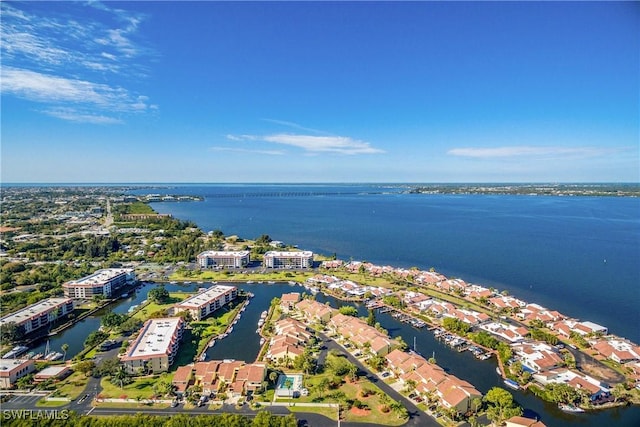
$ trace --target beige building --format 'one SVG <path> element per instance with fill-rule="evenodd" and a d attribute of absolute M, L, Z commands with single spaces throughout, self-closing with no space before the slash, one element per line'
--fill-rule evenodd
<path fill-rule="evenodd" d="M 127 371 L 132 374 L 150 372 L 148 373 L 166 372 L 174 361 L 179 346 L 179 342 L 182 336 L 185 321 L 179 317 L 168 318 L 150 319 L 143 326 L 136 340 L 130 345 L 125 354 L 121 359 Z"/>
<path fill-rule="evenodd" d="M 32 360 L 6 359 L 0 359 L 0 388 L 7 389 L 13 387 L 16 381 L 23 376 L 27 375 L 35 370 L 35 362 Z"/>
<path fill-rule="evenodd" d="M 174 306 L 175 312 L 178 313 L 182 311 L 189 311 L 194 320 L 201 320 L 231 301 L 237 298 L 237 287 L 233 286 L 219 285 L 215 285 L 202 292 L 190 297 Z"/>

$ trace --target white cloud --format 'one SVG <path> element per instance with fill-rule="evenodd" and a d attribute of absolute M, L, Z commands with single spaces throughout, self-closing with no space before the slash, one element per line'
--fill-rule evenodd
<path fill-rule="evenodd" d="M 241 148 L 227 147 L 215 146 L 210 148 L 211 151 L 224 151 L 228 152 L 251 153 L 256 154 L 273 155 L 282 155 L 286 153 L 284 151 L 276 150 L 258 150 Z"/>
<path fill-rule="evenodd" d="M 100 124 L 120 124 L 124 122 L 120 119 L 103 115 L 97 115 L 79 111 L 69 108 L 60 108 L 56 109 L 42 110 L 45 114 L 68 121 L 83 123 Z"/>
<path fill-rule="evenodd" d="M 611 150 L 592 147 L 573 147 L 551 146 L 504 146 L 502 147 L 477 147 L 455 148 L 448 151 L 447 154 L 464 157 L 479 158 L 496 158 L 519 157 L 525 156 L 530 157 L 548 157 L 552 156 L 573 157 L 591 157 L 604 154 Z"/>
<path fill-rule="evenodd" d="M 64 13 L 54 13 L 54 9 L 33 7 L 26 10 L 20 10 L 20 4 L 8 4 L 2 1 L 1 6 L 3 20 L 0 30 L 2 59 L 2 94 L 15 96 L 46 105 L 37 111 L 65 120 L 104 124 L 120 123 L 122 119 L 111 119 L 112 113 L 141 113 L 158 107 L 150 104 L 148 98 L 136 93 L 128 87 L 137 77 L 145 74 L 145 64 L 139 60 L 153 52 L 133 40 L 143 19 L 142 15 L 119 9 L 115 9 L 98 2 L 91 2 L 87 4 L 70 3 Z M 100 20 L 89 18 L 83 9 L 87 5 L 99 11 Z M 105 84 L 105 75 L 111 75 L 110 82 L 117 78 L 118 84 Z"/>
<path fill-rule="evenodd" d="M 301 148 L 310 153 L 337 153 L 350 155 L 359 154 L 373 154 L 385 152 L 382 150 L 371 147 L 368 142 L 353 139 L 349 137 L 335 136 L 321 136 L 294 134 L 276 134 L 263 137 L 264 141 L 293 146 Z"/>
<path fill-rule="evenodd" d="M 252 135 L 242 134 L 244 135 L 235 135 L 229 134 L 225 136 L 227 137 L 226 138 L 232 141 L 240 142 L 241 141 L 254 141 L 259 139 L 259 137 Z"/>
<path fill-rule="evenodd" d="M 9 67 L 3 67 L 1 71 L 2 81 L 2 93 L 11 94 L 34 101 L 60 104 L 69 103 L 79 103 L 113 111 L 128 112 L 142 111 L 146 109 L 145 97 L 134 97 L 125 89 L 102 84 L 93 83 L 88 81 L 72 79 L 40 73 L 34 71 Z"/>
<path fill-rule="evenodd" d="M 265 118 L 261 120 L 268 122 L 285 126 L 293 128 L 300 130 L 305 131 L 321 134 L 325 134 L 327 133 L 320 130 L 305 127 L 297 123 L 288 121 Z"/>

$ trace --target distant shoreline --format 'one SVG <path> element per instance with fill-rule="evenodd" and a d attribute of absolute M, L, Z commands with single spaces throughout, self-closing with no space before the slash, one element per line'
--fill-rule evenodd
<path fill-rule="evenodd" d="M 124 191 L 146 189 L 166 189 L 178 187 L 199 186 L 226 186 L 231 185 L 243 187 L 270 187 L 287 186 L 291 187 L 304 186 L 337 186 L 352 187 L 360 185 L 379 186 L 396 189 L 398 194 L 411 194 L 434 195 L 442 194 L 451 195 L 512 195 L 535 196 L 554 196 L 558 197 L 575 196 L 600 197 L 640 197 L 640 183 L 627 182 L 623 183 L 338 183 L 201 183 L 185 182 L 183 183 L 4 183 L 0 185 L 3 189 L 18 188 L 102 188 L 110 188 Z"/>

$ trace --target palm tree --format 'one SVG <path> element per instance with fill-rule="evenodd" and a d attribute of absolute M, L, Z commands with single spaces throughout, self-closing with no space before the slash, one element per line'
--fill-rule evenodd
<path fill-rule="evenodd" d="M 270 381 L 275 384 L 275 382 L 277 379 L 279 375 L 276 371 L 272 371 L 271 373 L 270 371 L 269 377 Z"/>
<path fill-rule="evenodd" d="M 61 348 L 64 353 L 63 357 L 63 361 L 65 361 L 66 357 L 66 354 L 69 348 L 69 345 L 67 343 L 63 343 L 65 344 L 62 344 Z"/>

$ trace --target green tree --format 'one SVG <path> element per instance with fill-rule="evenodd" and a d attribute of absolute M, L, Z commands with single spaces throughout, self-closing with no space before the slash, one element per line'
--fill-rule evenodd
<path fill-rule="evenodd" d="M 14 322 L 8 322 L 0 326 L 0 341 L 4 344 L 11 344 L 15 342 L 19 341 L 24 338 L 25 333 L 24 326 L 18 325 Z M 4 302 L 5 295 L 3 295 L 3 306 Z"/>
<path fill-rule="evenodd" d="M 376 318 L 375 313 L 373 309 L 369 309 L 368 312 L 367 321 L 367 325 L 374 327 L 376 323 Z"/>
<path fill-rule="evenodd" d="M 168 301 L 170 296 L 168 291 L 162 286 L 160 286 L 150 290 L 148 294 L 148 300 L 159 304 L 163 304 Z"/>
<path fill-rule="evenodd" d="M 339 308 L 339 312 L 344 315 L 349 316 L 357 317 L 358 313 L 357 309 L 355 307 L 348 305 L 344 305 Z"/>
<path fill-rule="evenodd" d="M 484 398 L 484 401 L 488 403 L 487 414 L 488 418 L 499 425 L 505 420 L 514 416 L 518 416 L 522 415 L 522 408 L 517 405 L 513 400 L 513 396 L 507 391 L 498 387 L 492 387 L 487 393 Z"/>

